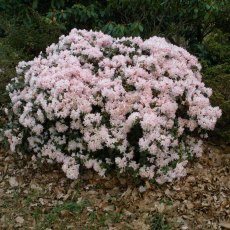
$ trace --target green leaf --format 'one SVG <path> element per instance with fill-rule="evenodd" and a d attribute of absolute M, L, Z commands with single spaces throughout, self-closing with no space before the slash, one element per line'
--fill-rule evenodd
<path fill-rule="evenodd" d="M 38 0 L 33 0 L 32 4 L 32 8 L 35 9 L 37 8 L 38 4 Z"/>
<path fill-rule="evenodd" d="M 141 33 L 142 31 L 143 33 L 144 28 L 140 23 L 138 27 Z"/>

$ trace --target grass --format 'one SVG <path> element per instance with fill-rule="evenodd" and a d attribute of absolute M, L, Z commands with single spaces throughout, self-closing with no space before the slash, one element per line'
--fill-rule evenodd
<path fill-rule="evenodd" d="M 169 206 L 173 205 L 173 201 L 168 199 L 162 199 L 161 201 L 160 199 L 160 204 L 164 204 Z"/>
<path fill-rule="evenodd" d="M 53 227 L 54 223 L 60 220 L 60 219 L 63 220 L 60 217 L 63 211 L 67 212 L 70 216 L 76 216 L 76 214 L 80 214 L 84 209 L 88 203 L 88 202 L 85 201 L 77 202 L 68 201 L 60 205 L 55 206 L 48 211 L 47 213 L 43 214 L 42 215 L 42 211 L 40 208 L 36 208 L 32 214 L 36 222 L 36 225 L 37 229 L 44 229 L 48 228 Z"/>
<path fill-rule="evenodd" d="M 151 230 L 170 230 L 171 228 L 171 226 L 167 222 L 163 214 L 158 213 L 156 214 L 152 217 L 151 224 Z"/>
<path fill-rule="evenodd" d="M 13 189 L 11 194 L 0 202 L 0 216 L 4 214 L 5 218 L 3 225 L 5 229 L 13 229 L 16 225 L 25 229 L 32 226 L 34 230 L 54 229 L 56 230 L 67 229 L 90 230 L 107 229 L 111 226 L 117 226 L 121 224 L 125 229 L 129 230 L 130 228 L 124 219 L 122 213 L 111 210 L 106 211 L 100 208 L 98 210 L 93 201 L 89 201 L 88 198 L 78 199 L 73 198 L 73 196 L 69 199 L 55 204 L 51 200 L 50 194 L 45 185 L 44 189 L 36 190 L 29 187 L 27 194 L 23 193 L 19 187 Z M 76 191 L 82 187 L 81 181 L 78 183 L 74 184 L 72 189 Z M 24 220 L 23 224 L 17 223 L 16 217 L 21 216 Z M 41 197 L 44 201 L 44 204 L 39 202 Z"/>
<path fill-rule="evenodd" d="M 102 215 L 98 215 L 96 211 L 92 211 L 89 215 L 88 218 L 90 223 L 88 223 L 85 227 L 84 225 L 84 230 L 94 230 L 99 229 L 103 227 L 108 227 L 108 224 L 111 223 L 115 224 L 116 223 L 120 223 L 122 218 L 122 214 L 121 213 L 111 212 L 113 211 L 104 213 Z M 127 230 L 129 229 L 127 228 L 126 228 Z"/>
<path fill-rule="evenodd" d="M 30 204 L 37 200 L 42 194 L 40 191 L 33 190 L 29 192 L 24 200 L 24 204 L 28 207 L 30 206 Z"/>
<path fill-rule="evenodd" d="M 100 217 L 97 221 L 98 222 L 100 226 L 107 226 L 107 223 L 119 223 L 120 219 L 121 219 L 121 215 L 120 213 L 108 212 L 106 213 Z"/>
<path fill-rule="evenodd" d="M 50 209 L 47 213 L 43 214 L 41 208 L 37 208 L 33 211 L 32 215 L 36 223 L 36 229 L 40 230 L 48 228 L 55 228 L 57 225 L 61 230 L 63 225 L 64 228 L 67 220 L 68 223 L 68 216 L 63 217 L 65 219 L 65 223 L 62 223 L 62 216 L 63 211 L 67 212 L 67 214 L 73 221 L 74 217 L 77 221 L 75 222 L 78 223 L 78 229 L 76 225 L 74 229 L 89 230 L 99 229 L 103 227 L 107 227 L 109 223 L 119 223 L 121 220 L 122 214 L 114 212 L 108 212 L 98 215 L 96 211 L 92 211 L 88 216 L 87 218 L 88 218 L 87 224 L 83 226 L 81 226 L 81 218 L 84 210 L 89 203 L 90 202 L 82 201 L 77 203 L 77 202 L 68 201 L 60 205 L 58 205 Z"/>

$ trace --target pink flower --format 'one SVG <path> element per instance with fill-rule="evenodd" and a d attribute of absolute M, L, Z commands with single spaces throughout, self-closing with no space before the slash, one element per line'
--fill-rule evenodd
<path fill-rule="evenodd" d="M 113 38 L 100 32 L 73 29 L 68 36 L 61 36 L 58 43 L 47 47 L 45 56 L 41 54 L 32 61 L 19 63 L 16 69 L 18 75 L 7 87 L 11 102 L 7 112 L 9 118 L 8 127 L 4 134 L 10 145 L 11 151 L 18 151 L 17 146 L 27 144 L 29 149 L 37 156 L 48 161 L 61 163 L 64 172 L 70 180 L 78 178 L 80 166 L 91 168 L 101 176 L 105 176 L 105 168 L 115 164 L 119 171 L 123 172 L 128 168 L 134 171 L 133 175 L 148 179 L 156 179 L 158 183 L 164 183 L 186 175 L 185 167 L 189 155 L 199 157 L 202 153 L 202 142 L 197 139 L 192 138 L 193 132 L 199 132 L 205 137 L 204 131 L 213 129 L 222 112 L 218 107 L 212 107 L 209 98 L 213 91 L 204 85 L 200 71 L 201 67 L 197 59 L 184 49 L 171 44 L 164 39 L 155 36 L 143 41 L 140 37 L 130 38 Z"/>

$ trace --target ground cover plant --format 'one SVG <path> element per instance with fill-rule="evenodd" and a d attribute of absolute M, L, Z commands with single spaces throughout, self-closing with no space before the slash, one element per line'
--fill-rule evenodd
<path fill-rule="evenodd" d="M 53 44 L 32 61 L 20 62 L 17 68 L 17 75 L 7 87 L 11 101 L 6 112 L 9 120 L 4 130 L 4 135 L 10 145 L 10 149 L 21 154 L 34 152 L 33 160 L 38 159 L 61 163 L 63 170 L 69 179 L 77 179 L 82 168 L 92 168 L 102 176 L 106 175 L 107 171 L 115 167 L 119 173 L 126 172 L 133 176 L 164 183 L 186 175 L 185 167 L 189 160 L 202 154 L 202 141 L 196 137 L 207 137 L 206 131 L 214 129 L 217 120 L 221 115 L 221 110 L 217 107 L 211 107 L 209 100 L 213 90 L 205 87 L 200 73 L 201 67 L 196 58 L 190 54 L 184 49 L 168 43 L 164 38 L 154 37 L 144 40 L 139 37 L 132 37 L 117 39 L 99 32 L 73 29 L 68 36 L 61 36 L 57 44 Z"/>

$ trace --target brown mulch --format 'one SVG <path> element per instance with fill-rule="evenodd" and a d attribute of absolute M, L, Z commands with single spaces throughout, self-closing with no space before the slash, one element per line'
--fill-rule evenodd
<path fill-rule="evenodd" d="M 0 229 L 77 229 L 81 230 L 90 229 L 108 229 L 112 230 L 125 229 L 134 229 L 141 230 L 154 229 L 152 222 L 153 218 L 157 215 L 164 216 L 170 228 L 166 229 L 192 229 L 196 230 L 217 229 L 230 229 L 230 151 L 222 148 L 209 145 L 202 157 L 198 159 L 188 167 L 188 175 L 179 181 L 161 186 L 146 184 L 144 186 L 148 189 L 144 192 L 133 184 L 128 178 L 111 176 L 104 180 L 91 171 L 86 171 L 82 177 L 78 180 L 72 181 L 66 178 L 58 165 L 36 165 L 27 159 L 22 159 L 5 151 L 0 151 Z M 48 227 L 44 224 L 45 218 L 53 213 L 52 208 L 67 202 L 81 202 L 82 200 L 86 202 L 82 211 L 77 213 L 64 210 L 58 212 L 58 217 L 53 221 L 51 219 Z"/>

